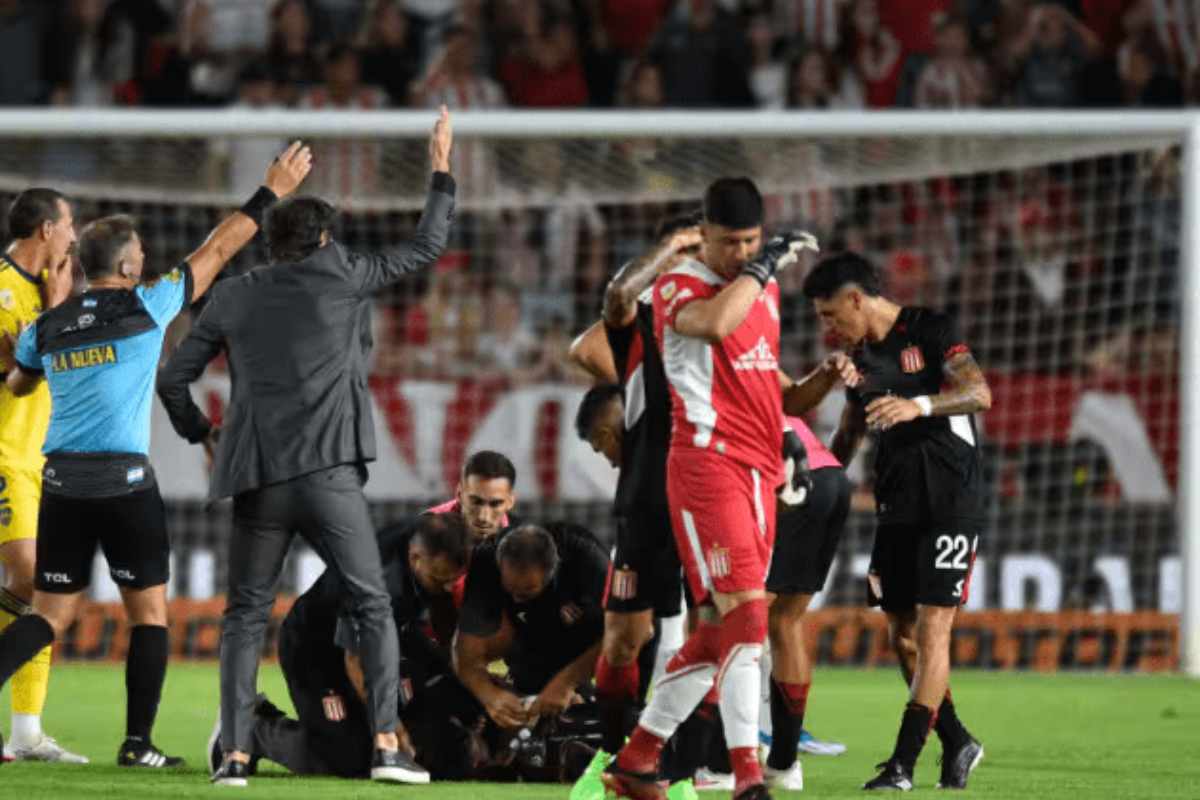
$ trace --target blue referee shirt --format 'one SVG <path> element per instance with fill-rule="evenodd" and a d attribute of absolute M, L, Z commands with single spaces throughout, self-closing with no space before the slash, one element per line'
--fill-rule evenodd
<path fill-rule="evenodd" d="M 192 293 L 191 267 L 185 262 L 158 280 L 134 289 L 92 289 L 42 314 L 20 334 L 15 355 L 18 363 L 25 372 L 45 375 L 52 397 L 52 411 L 43 453 L 133 453 L 148 455 L 150 440 L 150 417 L 156 374 L 166 327 L 189 303 Z"/>

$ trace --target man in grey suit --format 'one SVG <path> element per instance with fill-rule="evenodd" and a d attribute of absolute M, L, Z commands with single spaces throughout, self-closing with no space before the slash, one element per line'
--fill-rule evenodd
<path fill-rule="evenodd" d="M 271 264 L 215 286 L 208 305 L 159 377 L 158 392 L 178 434 L 215 449 L 210 498 L 233 496 L 235 531 L 230 544 L 228 596 L 221 641 L 221 713 L 218 725 L 225 757 L 212 782 L 222 785 L 247 785 L 258 660 L 278 578 L 293 535 L 298 532 L 340 577 L 359 643 L 375 745 L 371 778 L 384 781 L 424 784 L 430 775 L 414 762 L 398 715 L 399 649 L 373 526 L 362 488 L 366 475 L 365 463 L 376 458 L 368 378 L 371 294 L 433 264 L 446 246 L 453 214 L 455 183 L 448 171 L 452 137 L 448 112 L 443 107 L 430 139 L 432 183 L 416 234 L 409 242 L 371 254 L 349 252 L 329 235 L 337 211 L 323 200 L 300 196 L 278 204 L 269 211 L 265 228 Z M 220 436 L 190 397 L 189 385 L 222 350 L 227 354 L 232 385 L 230 402 Z"/>

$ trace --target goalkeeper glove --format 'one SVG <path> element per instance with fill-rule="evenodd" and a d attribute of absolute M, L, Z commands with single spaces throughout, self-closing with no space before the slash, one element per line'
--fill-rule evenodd
<path fill-rule="evenodd" d="M 811 492 L 813 485 L 808 465 L 806 448 L 799 436 L 791 428 L 784 431 L 782 452 L 785 470 L 785 481 L 778 493 L 779 499 L 788 506 L 797 507 L 805 505 Z"/>
<path fill-rule="evenodd" d="M 755 278 L 764 287 L 777 272 L 798 261 L 800 253 L 804 250 L 820 251 L 815 235 L 804 231 L 794 230 L 784 234 L 775 236 L 764 245 L 758 255 L 744 266 L 742 273 Z"/>

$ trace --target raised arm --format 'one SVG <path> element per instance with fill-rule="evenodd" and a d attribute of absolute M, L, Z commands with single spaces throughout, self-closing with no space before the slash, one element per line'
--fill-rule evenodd
<path fill-rule="evenodd" d="M 851 358 L 842 352 L 836 352 L 831 354 L 815 369 L 799 381 L 794 381 L 781 371 L 779 375 L 783 399 L 783 411 L 790 416 L 802 416 L 820 404 L 831 390 L 840 382 L 850 387 L 858 386 L 861 377 Z"/>
<path fill-rule="evenodd" d="M 615 365 L 613 353 L 609 343 L 603 322 L 596 322 L 571 343 L 568 353 L 569 359 L 602 383 L 619 383 L 619 378 Z"/>
<path fill-rule="evenodd" d="M 688 303 L 675 317 L 673 328 L 679 334 L 718 343 L 735 330 L 744 320 L 761 292 L 778 271 L 798 261 L 800 252 L 806 249 L 818 250 L 815 237 L 805 232 L 794 231 L 772 238 L 755 258 L 744 266 L 741 274 L 713 297 Z"/>
<path fill-rule="evenodd" d="M 701 237 L 698 225 L 679 229 L 664 237 L 639 257 L 625 264 L 612 279 L 606 288 L 603 309 L 603 319 L 609 325 L 616 328 L 625 327 L 631 324 L 636 316 L 637 302 L 640 295 L 653 284 L 659 274 L 674 261 L 676 256 L 683 251 L 700 243 Z"/>
<path fill-rule="evenodd" d="M 213 300 L 196 321 L 188 335 L 174 352 L 157 376 L 156 389 L 175 431 L 190 443 L 194 444 L 208 441 L 213 429 L 210 421 L 193 400 L 189 386 L 202 375 L 207 366 L 224 348 L 224 340 L 213 321 L 214 311 Z"/>
<path fill-rule="evenodd" d="M 429 150 L 433 174 L 425 206 L 415 234 L 410 240 L 374 253 L 351 253 L 352 266 L 361 294 L 371 294 L 399 280 L 406 275 L 424 270 L 438 260 L 448 243 L 454 211 L 456 184 L 449 172 L 452 143 L 451 115 L 443 105 L 430 137 Z"/>
<path fill-rule="evenodd" d="M 203 244 L 186 259 L 192 274 L 193 289 L 190 301 L 194 301 L 205 293 L 226 263 L 252 239 L 261 226 L 263 216 L 270 205 L 295 190 L 311 170 L 312 156 L 311 149 L 296 140 L 267 169 L 263 185 L 242 208 L 225 219 L 212 231 Z"/>

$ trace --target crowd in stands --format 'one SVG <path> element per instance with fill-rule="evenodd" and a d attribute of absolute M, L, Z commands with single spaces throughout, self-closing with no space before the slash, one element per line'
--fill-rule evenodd
<path fill-rule="evenodd" d="M 508 107 L 747 108 L 976 108 L 1172 107 L 1200 102 L 1200 7 L 1189 0 L 582 0 L 0 0 L 1 105 L 150 106 L 209 106 L 237 102 L 311 108 L 431 107 L 444 102 L 455 109 Z"/>

